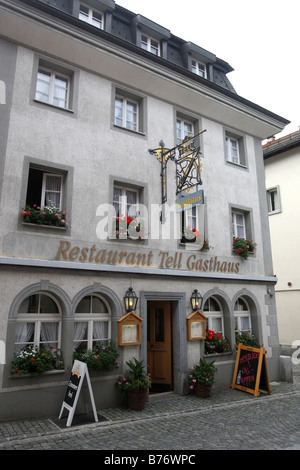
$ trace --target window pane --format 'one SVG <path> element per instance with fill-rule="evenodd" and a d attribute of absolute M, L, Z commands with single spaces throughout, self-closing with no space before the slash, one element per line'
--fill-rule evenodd
<path fill-rule="evenodd" d="M 240 318 L 241 324 L 241 330 L 244 331 L 249 331 L 250 329 L 250 318 L 248 317 L 242 317 Z"/>
<path fill-rule="evenodd" d="M 113 201 L 113 205 L 115 210 L 115 213 L 116 217 L 122 216 L 121 215 L 122 209 L 121 204 L 122 190 L 119 188 L 114 187 Z"/>
<path fill-rule="evenodd" d="M 34 294 L 25 299 L 22 303 L 19 309 L 18 313 L 38 313 L 39 300 L 39 296 L 38 294 Z"/>
<path fill-rule="evenodd" d="M 164 330 L 164 309 L 155 309 L 155 341 L 158 342 L 164 342 L 165 335 Z"/>
<path fill-rule="evenodd" d="M 45 179 L 45 200 L 43 201 L 42 202 L 44 206 L 58 208 L 56 209 L 60 209 L 61 199 L 62 177 L 60 176 L 50 175 L 46 174 L 44 175 Z"/>
<path fill-rule="evenodd" d="M 122 126 L 123 118 L 123 100 L 119 98 L 116 98 L 115 101 L 115 124 L 121 126 Z"/>
<path fill-rule="evenodd" d="M 92 25 L 101 29 L 102 25 L 102 14 L 94 11 L 92 13 L 92 19 L 91 23 Z"/>
<path fill-rule="evenodd" d="M 59 323 L 57 322 L 42 322 L 41 324 L 40 343 L 40 347 L 47 349 L 54 348 L 58 347 L 58 339 Z"/>
<path fill-rule="evenodd" d="M 126 127 L 129 129 L 136 130 L 137 126 L 137 108 L 136 104 L 131 102 L 127 102 L 126 111 Z"/>
<path fill-rule="evenodd" d="M 216 318 L 213 317 L 211 318 L 212 330 L 217 333 L 222 333 L 222 322 L 221 318 Z"/>
<path fill-rule="evenodd" d="M 87 341 L 88 335 L 87 337 L 88 329 L 88 323 L 86 322 L 75 322 L 74 327 L 74 350 L 87 350 L 88 346 L 88 339 Z"/>
<path fill-rule="evenodd" d="M 107 308 L 103 301 L 99 298 L 96 296 L 92 296 L 92 313 L 107 313 Z"/>
<path fill-rule="evenodd" d="M 68 80 L 65 78 L 56 75 L 55 80 L 54 89 L 53 104 L 60 107 L 64 107 L 63 108 L 67 107 L 67 100 L 68 84 Z"/>
<path fill-rule="evenodd" d="M 126 215 L 130 217 L 136 218 L 137 214 L 137 206 L 136 208 L 137 200 L 137 193 L 134 191 L 126 190 Z"/>
<path fill-rule="evenodd" d="M 108 339 L 109 329 L 109 322 L 107 321 L 94 321 L 93 324 L 93 343 L 99 344 L 100 343 Z"/>
<path fill-rule="evenodd" d="M 23 322 L 18 322 L 16 326 L 15 348 L 15 351 L 19 351 L 28 347 L 30 347 L 34 346 L 34 336 L 35 326 L 34 322 L 27 323 Z"/>
<path fill-rule="evenodd" d="M 56 314 L 60 313 L 59 312 L 57 305 L 54 301 L 54 300 L 49 297 L 49 296 L 41 294 L 40 297 L 40 309 L 39 313 L 46 314 L 51 313 Z"/>
<path fill-rule="evenodd" d="M 36 99 L 47 103 L 49 102 L 50 88 L 51 73 L 49 73 L 45 71 L 39 70 L 38 73 L 37 77 L 36 92 L 35 97 Z"/>
<path fill-rule="evenodd" d="M 76 309 L 76 313 L 90 313 L 91 311 L 91 307 L 90 302 L 91 298 L 88 296 L 86 297 L 84 297 L 79 303 Z"/>

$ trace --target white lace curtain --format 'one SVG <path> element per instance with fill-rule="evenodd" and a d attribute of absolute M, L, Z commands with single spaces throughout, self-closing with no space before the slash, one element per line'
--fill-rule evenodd
<path fill-rule="evenodd" d="M 58 209 L 60 208 L 61 190 L 61 178 L 60 176 L 52 175 L 48 175 L 47 173 L 46 177 L 45 192 L 45 206 L 52 207 L 54 207 Z"/>
<path fill-rule="evenodd" d="M 108 338 L 108 321 L 93 321 L 89 323 L 87 322 L 75 322 L 74 333 L 74 348 L 76 351 L 82 342 L 82 341 L 86 341 L 86 345 L 90 350 L 93 346 L 92 344 L 88 344 L 87 337 L 88 326 L 93 329 L 93 338 L 97 341 L 106 341 Z"/>
<path fill-rule="evenodd" d="M 34 323 L 18 322 L 16 328 L 16 349 L 19 350 L 25 348 L 28 344 L 32 337 L 34 332 Z"/>

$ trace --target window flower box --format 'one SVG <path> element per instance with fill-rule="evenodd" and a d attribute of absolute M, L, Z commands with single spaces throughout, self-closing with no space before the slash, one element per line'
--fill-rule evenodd
<path fill-rule="evenodd" d="M 65 221 L 66 214 L 65 210 L 61 211 L 53 207 L 46 207 L 42 208 L 36 205 L 31 206 L 26 206 L 21 210 L 20 215 L 24 224 L 32 224 L 47 227 L 51 227 L 68 228 L 68 222 Z"/>
<path fill-rule="evenodd" d="M 256 243 L 248 239 L 247 239 L 240 237 L 234 237 L 233 240 L 233 251 L 238 254 L 247 261 L 249 254 L 253 254 L 256 249 Z"/>
<path fill-rule="evenodd" d="M 61 351 L 55 348 L 48 349 L 44 349 L 35 347 L 28 347 L 18 352 L 12 362 L 11 371 L 11 376 L 34 376 L 39 375 L 46 372 L 53 371 L 64 370 L 64 364 L 62 356 Z"/>

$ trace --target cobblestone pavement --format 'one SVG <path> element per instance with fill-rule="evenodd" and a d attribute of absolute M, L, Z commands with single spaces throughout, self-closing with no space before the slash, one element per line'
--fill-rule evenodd
<path fill-rule="evenodd" d="M 300 377 L 296 377 L 293 384 L 281 382 L 271 383 L 272 395 L 263 394 L 258 397 L 236 390 L 218 391 L 214 390 L 210 398 L 200 399 L 193 395 L 183 397 L 173 394 L 167 394 L 165 398 L 159 400 L 151 397 L 144 411 L 134 411 L 122 408 L 98 410 L 100 420 L 97 424 L 91 419 L 89 423 L 76 423 L 75 418 L 69 429 L 57 417 L 7 422 L 0 422 L 0 450 L 104 450 L 109 457 L 113 451 L 135 451 L 139 450 L 152 451 L 176 451 L 181 455 L 184 451 L 207 450 L 300 450 Z"/>

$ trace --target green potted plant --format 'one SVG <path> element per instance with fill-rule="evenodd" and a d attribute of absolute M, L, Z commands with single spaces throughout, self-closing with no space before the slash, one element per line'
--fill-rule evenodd
<path fill-rule="evenodd" d="M 256 243 L 248 239 L 247 239 L 240 237 L 234 237 L 233 240 L 233 250 L 243 258 L 247 260 L 249 256 L 249 254 L 253 253 L 256 249 Z"/>
<path fill-rule="evenodd" d="M 187 380 L 188 378 L 189 387 L 191 391 L 195 392 L 196 396 L 205 398 L 210 397 L 211 389 L 215 381 L 215 374 L 217 369 L 214 364 L 215 361 L 209 362 L 201 358 L 200 357 L 200 362 L 189 370 Z"/>
<path fill-rule="evenodd" d="M 138 361 L 135 357 L 131 361 L 127 361 L 126 364 L 129 368 L 129 370 L 127 374 L 123 376 L 119 376 L 117 382 L 117 386 L 122 392 L 123 398 L 126 398 L 128 403 L 129 408 L 135 410 L 143 410 L 145 407 L 148 391 L 151 385 L 150 374 L 147 374 L 144 369 L 142 361 Z"/>

